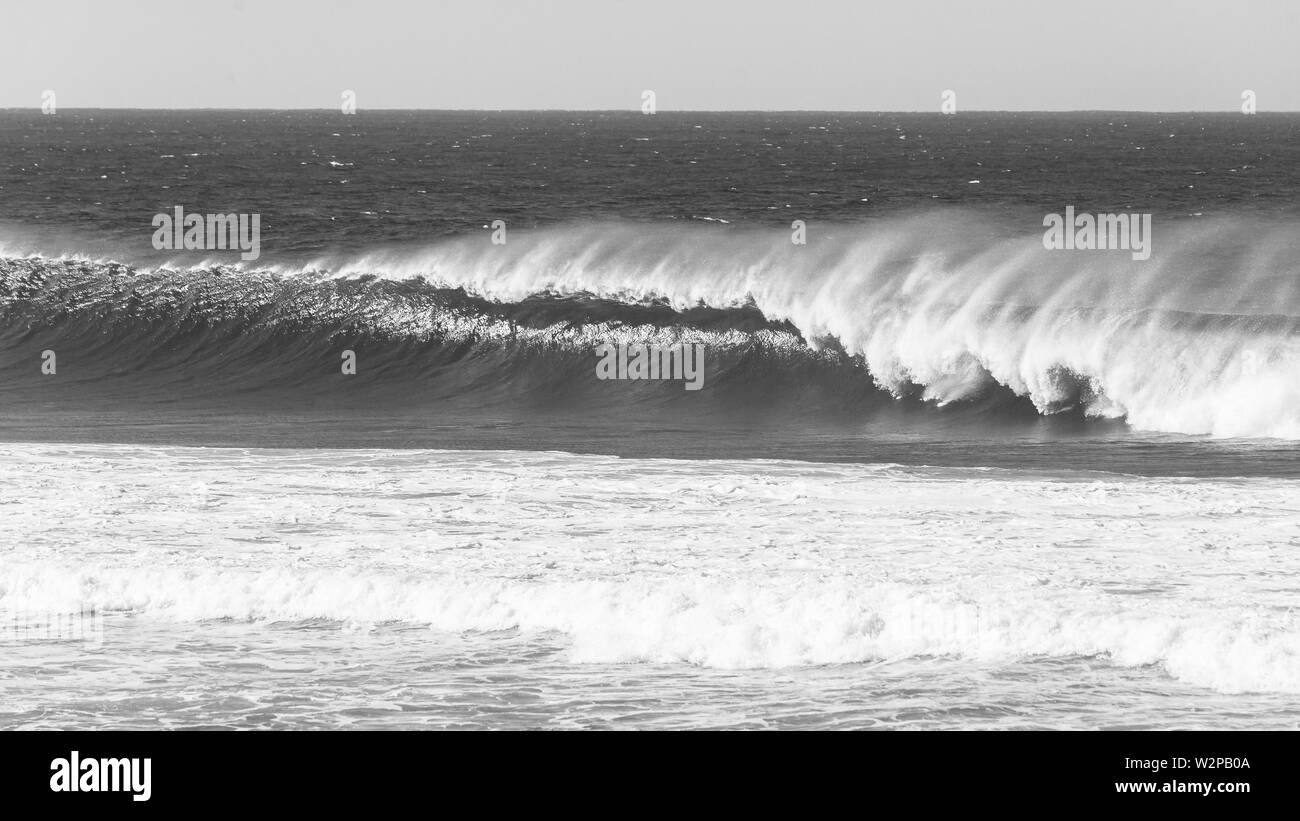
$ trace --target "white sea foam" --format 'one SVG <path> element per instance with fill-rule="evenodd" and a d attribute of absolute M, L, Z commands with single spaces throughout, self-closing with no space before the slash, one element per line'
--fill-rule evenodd
<path fill-rule="evenodd" d="M 574 663 L 682 663 L 719 668 L 784 668 L 933 657 L 968 659 L 1012 666 L 1042 658 L 1095 657 L 1119 666 L 1155 666 L 1182 682 L 1226 692 L 1300 692 L 1300 619 L 1291 610 L 1299 567 L 1300 483 L 1288 480 L 1203 480 L 1029 475 L 981 469 L 931 469 L 766 461 L 694 462 L 516 452 L 219 450 L 114 446 L 6 445 L 0 448 L 0 490 L 10 502 L 0 523 L 5 551 L 0 568 L 0 613 L 96 609 L 163 623 L 330 620 L 360 627 L 395 622 L 455 633 L 509 630 L 558 637 Z"/>
<path fill-rule="evenodd" d="M 138 569 L 7 566 L 0 576 L 4 608 L 24 612 L 71 612 L 88 604 L 105 612 L 124 611 L 180 622 L 227 619 L 273 622 L 324 619 L 358 625 L 405 622 L 450 632 L 515 630 L 559 633 L 572 642 L 570 657 L 575 663 L 684 663 L 723 668 L 766 668 L 897 660 L 921 656 L 949 656 L 1008 663 L 1040 657 L 1100 656 L 1123 666 L 1161 665 L 1177 679 L 1226 692 L 1259 691 L 1300 692 L 1300 620 L 1255 608 L 1118 599 L 1099 590 L 1046 587 L 1035 596 L 1019 590 L 985 595 L 958 588 L 933 592 L 896 583 L 869 585 L 844 580 L 787 578 L 718 580 L 656 579 L 560 581 L 427 579 L 362 571 Z"/>

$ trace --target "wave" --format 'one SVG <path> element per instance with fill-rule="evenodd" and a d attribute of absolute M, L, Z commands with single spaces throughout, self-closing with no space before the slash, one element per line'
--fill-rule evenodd
<path fill-rule="evenodd" d="M 540 393 L 598 399 L 593 350 L 603 341 L 706 344 L 706 391 L 749 397 L 807 393 L 806 404 L 841 408 L 899 400 L 941 407 L 967 406 L 995 398 L 998 409 L 1024 403 L 1040 414 L 1124 420 L 1136 430 L 1300 440 L 1300 234 L 1293 223 L 1230 219 L 1156 223 L 1151 260 L 1134 262 L 1126 252 L 1046 251 L 1040 233 L 1009 230 L 1007 221 L 962 211 L 918 214 L 871 223 L 810 225 L 808 245 L 793 245 L 786 230 L 623 224 L 567 226 L 511 233 L 503 247 L 477 236 L 243 267 L 216 264 L 126 266 L 103 259 L 28 257 L 0 261 L 5 346 L 76 348 L 113 359 L 116 374 L 169 370 L 228 388 L 301 383 L 303 361 L 346 340 L 379 346 L 358 381 L 438 378 L 438 394 L 485 404 Z M 678 392 L 658 391 L 652 401 L 683 401 Z"/>
<path fill-rule="evenodd" d="M 1300 692 L 1300 633 L 1291 614 L 1263 618 L 1257 610 L 1216 607 L 1165 609 L 1144 601 L 1117 607 L 1115 598 L 1054 588 L 1042 596 L 988 594 L 983 600 L 905 584 L 822 579 L 774 584 L 770 580 L 656 579 L 537 581 L 450 578 L 287 568 L 274 570 L 60 568 L 15 565 L 0 575 L 0 604 L 8 614 L 94 611 L 178 622 L 230 619 L 263 623 L 325 621 L 366 629 L 385 623 L 414 624 L 457 634 L 508 631 L 563 636 L 574 664 L 681 663 L 724 669 L 784 668 L 814 665 L 889 662 L 912 658 L 947 657 L 1006 663 L 1041 658 L 1099 657 L 1126 668 L 1157 665 L 1178 680 L 1224 692 Z"/>

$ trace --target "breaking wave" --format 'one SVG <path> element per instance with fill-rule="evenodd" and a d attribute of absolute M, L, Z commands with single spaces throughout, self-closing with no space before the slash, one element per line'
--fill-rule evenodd
<path fill-rule="evenodd" d="M 1156 223 L 1151 260 L 1134 262 L 1125 251 L 1046 251 L 1038 233 L 1014 232 L 980 214 L 941 212 L 866 223 L 812 226 L 807 246 L 794 246 L 785 230 L 627 224 L 569 226 L 511 233 L 506 246 L 492 245 L 486 234 L 316 258 L 227 265 L 215 259 L 182 269 L 175 260 L 121 263 L 72 255 L 12 257 L 0 261 L 0 310 L 6 368 L 39 347 L 112 360 L 111 373 L 154 373 L 254 391 L 269 384 L 292 384 L 306 364 L 319 368 L 346 341 L 368 358 L 363 380 L 439 380 L 438 393 L 489 404 L 544 393 L 591 392 L 595 346 L 603 342 L 706 343 L 706 390 L 746 394 L 808 393 L 838 407 L 903 400 L 944 407 L 988 401 L 1029 403 L 1038 414 L 1072 413 L 1125 421 L 1136 430 L 1300 440 L 1300 234 L 1293 223 L 1222 219 Z"/>
<path fill-rule="evenodd" d="M 110 615 L 128 613 L 169 621 L 340 622 L 363 628 L 385 623 L 413 624 L 454 633 L 490 633 L 509 630 L 562 636 L 574 663 L 684 663 L 723 669 L 781 668 L 814 665 L 886 662 L 923 657 L 948 657 L 997 662 L 1045 658 L 1100 657 L 1123 667 L 1158 665 L 1175 679 L 1223 692 L 1300 692 L 1300 638 L 1293 615 L 1264 618 L 1249 608 L 1162 609 L 1144 601 L 1116 608 L 1112 598 L 1052 589 L 1051 596 L 1011 598 L 992 594 L 984 601 L 892 583 L 863 587 L 853 580 L 813 580 L 785 585 L 744 580 L 585 580 L 540 582 L 503 579 L 436 579 L 338 571 L 137 569 L 59 570 L 20 567 L 9 568 L 0 579 L 0 603 L 13 612 L 75 612 L 88 606 Z"/>

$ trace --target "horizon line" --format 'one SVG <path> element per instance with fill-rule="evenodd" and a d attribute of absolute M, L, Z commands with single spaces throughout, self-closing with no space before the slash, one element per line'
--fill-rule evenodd
<path fill-rule="evenodd" d="M 175 112 L 208 111 L 236 112 L 253 111 L 285 112 L 290 111 L 333 112 L 347 117 L 363 111 L 394 112 L 530 113 L 620 113 L 654 116 L 661 114 L 932 114 L 949 117 L 965 114 L 1244 114 L 1238 109 L 963 109 L 950 113 L 929 109 L 659 109 L 650 115 L 637 108 L 602 108 L 580 109 L 550 108 L 455 108 L 359 107 L 351 114 L 343 114 L 338 107 L 285 107 L 267 106 L 245 107 L 210 106 L 186 107 L 111 106 L 58 106 L 56 110 L 73 111 L 160 111 Z M 41 111 L 41 104 L 18 106 L 0 106 L 0 112 L 21 111 Z M 1268 109 L 1258 111 L 1254 114 L 1297 114 L 1300 110 Z"/>

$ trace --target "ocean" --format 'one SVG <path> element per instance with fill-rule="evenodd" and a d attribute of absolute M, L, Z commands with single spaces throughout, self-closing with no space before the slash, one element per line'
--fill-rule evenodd
<path fill-rule="evenodd" d="M 1300 114 L 762 113 L 60 110 L 0 110 L 0 728 L 1298 728 L 1300 670 Z M 1046 248 L 1045 217 L 1068 212 L 1150 216 L 1149 252 Z M 182 213 L 259 215 L 258 250 L 157 248 L 156 216 Z M 701 381 L 599 379 L 599 348 L 703 346 Z"/>

